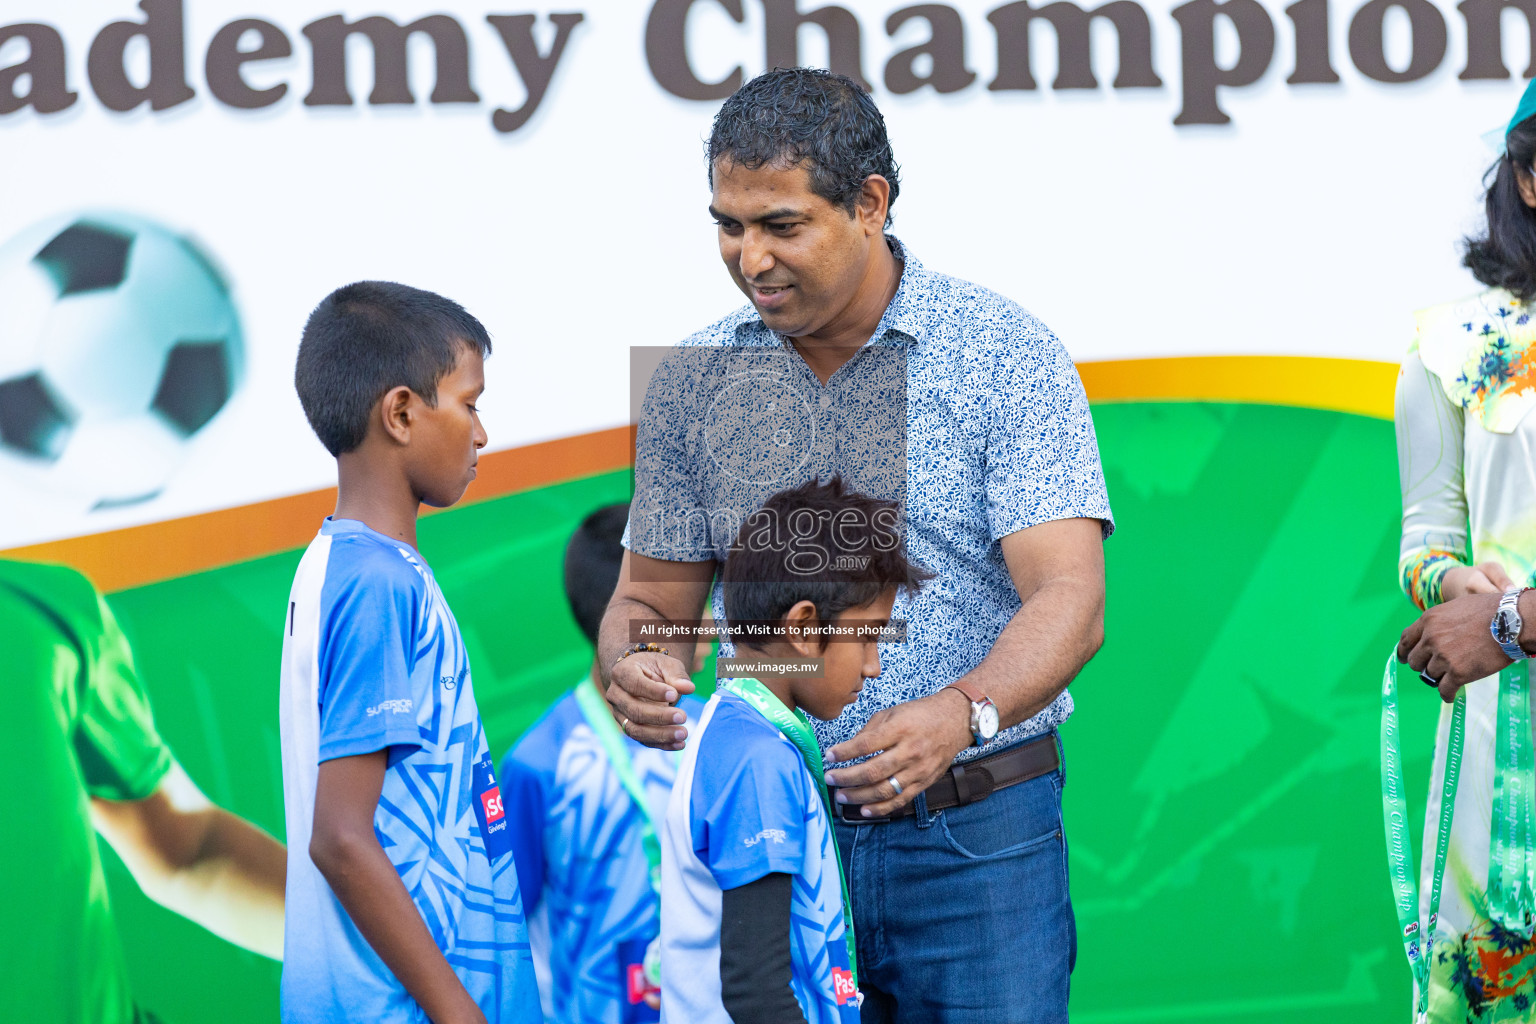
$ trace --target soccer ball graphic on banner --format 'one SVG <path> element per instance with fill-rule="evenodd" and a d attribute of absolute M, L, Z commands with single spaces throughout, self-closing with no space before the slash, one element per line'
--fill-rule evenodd
<path fill-rule="evenodd" d="M 195 244 L 167 228 L 137 217 L 111 212 L 61 216 L 32 226 L 0 246 L 0 477 L 23 481 L 98 509 L 150 499 L 162 490 L 184 458 L 191 441 L 227 404 L 242 376 L 244 355 L 238 315 L 222 275 Z"/>

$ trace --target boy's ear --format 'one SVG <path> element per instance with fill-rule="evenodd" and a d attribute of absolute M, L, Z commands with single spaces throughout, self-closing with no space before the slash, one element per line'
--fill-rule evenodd
<path fill-rule="evenodd" d="M 785 641 L 802 657 L 817 657 L 822 649 L 817 636 L 803 632 L 819 624 L 819 618 L 815 604 L 808 600 L 801 600 L 791 607 L 785 615 L 783 620 L 787 630 Z"/>
<path fill-rule="evenodd" d="M 381 400 L 378 414 L 386 435 L 398 444 L 408 444 L 410 439 L 411 417 L 411 404 L 414 394 L 408 386 L 400 385 L 387 391 Z"/>

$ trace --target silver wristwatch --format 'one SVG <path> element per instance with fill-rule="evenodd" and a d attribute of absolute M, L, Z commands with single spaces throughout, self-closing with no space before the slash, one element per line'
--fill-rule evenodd
<path fill-rule="evenodd" d="M 1530 587 L 1515 587 L 1505 591 L 1490 625 L 1490 633 L 1508 657 L 1515 661 L 1531 657 L 1519 645 L 1518 640 L 1523 622 L 1518 610 L 1518 597 Z"/>
<path fill-rule="evenodd" d="M 971 704 L 969 727 L 972 733 L 974 745 L 983 746 L 997 735 L 1000 725 L 999 713 L 993 701 L 973 685 L 960 681 L 949 684 L 946 688 L 953 688 L 962 693 Z"/>

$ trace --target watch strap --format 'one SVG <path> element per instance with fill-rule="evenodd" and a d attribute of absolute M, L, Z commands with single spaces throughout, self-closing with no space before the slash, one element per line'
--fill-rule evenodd
<path fill-rule="evenodd" d="M 949 684 L 944 688 L 953 688 L 962 693 L 974 705 L 989 703 L 990 699 L 977 687 L 973 684 L 962 681 L 956 681 Z"/>

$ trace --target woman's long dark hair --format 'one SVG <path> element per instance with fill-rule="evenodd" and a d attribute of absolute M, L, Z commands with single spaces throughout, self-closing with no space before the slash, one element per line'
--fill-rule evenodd
<path fill-rule="evenodd" d="M 1507 137 L 1507 152 L 1489 170 L 1484 179 L 1488 182 L 1485 200 L 1487 232 L 1483 237 L 1466 237 L 1463 263 L 1481 284 L 1507 289 L 1525 303 L 1536 299 L 1536 210 L 1526 205 L 1520 195 L 1517 182 L 1517 166 L 1529 174 L 1536 155 L 1536 116 L 1520 122 Z"/>

